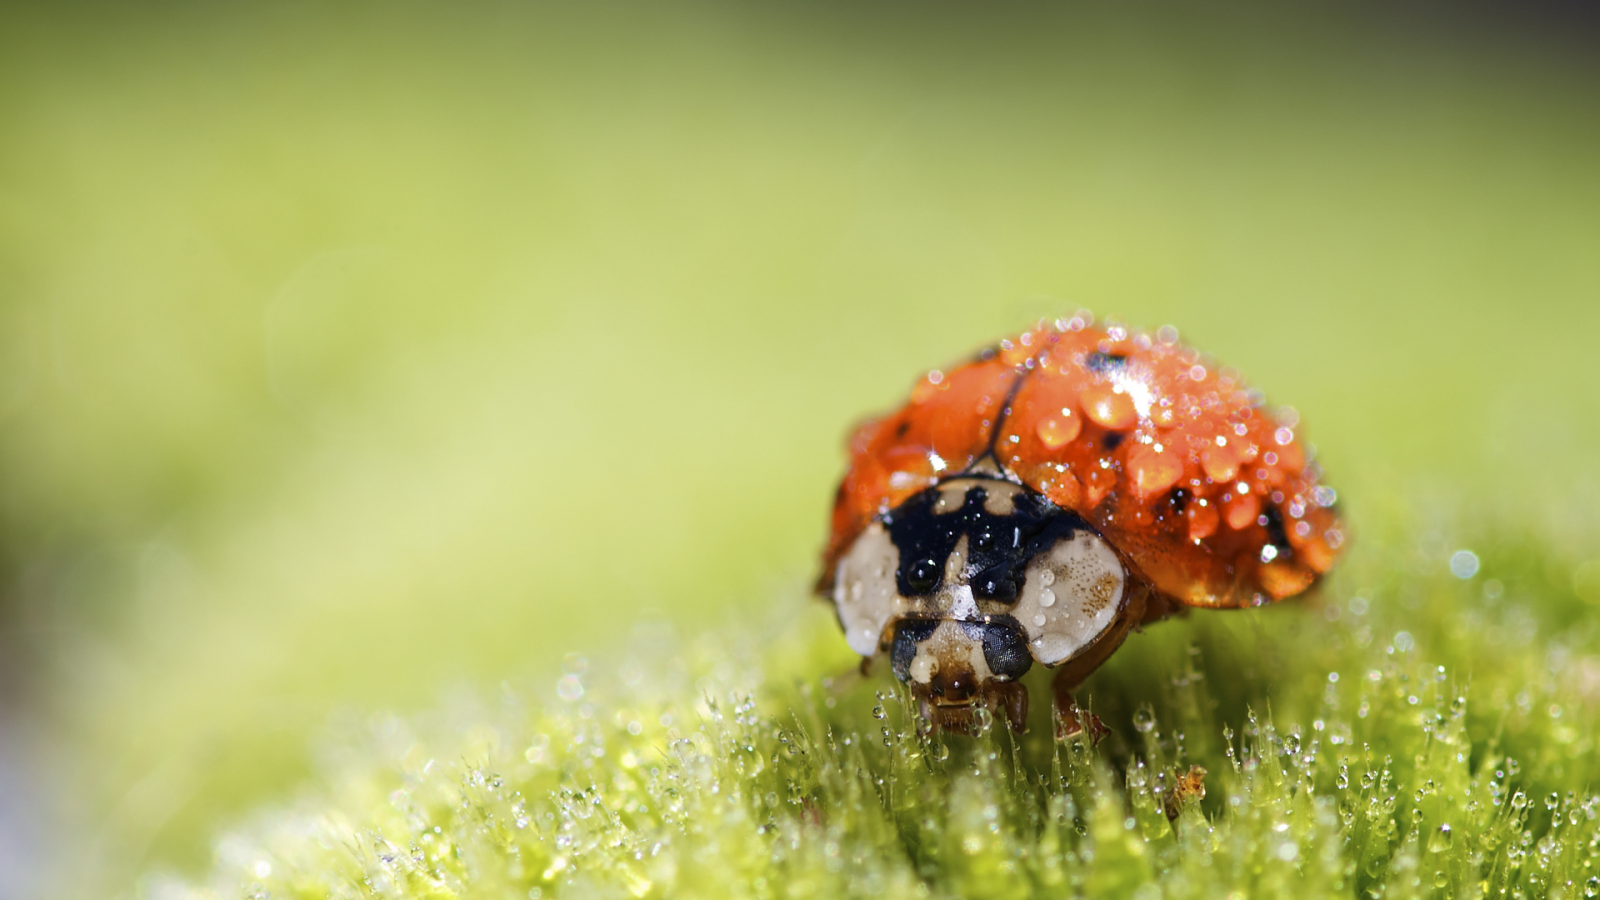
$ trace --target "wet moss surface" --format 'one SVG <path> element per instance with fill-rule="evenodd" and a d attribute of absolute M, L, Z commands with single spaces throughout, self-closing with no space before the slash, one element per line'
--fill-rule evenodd
<path fill-rule="evenodd" d="M 1600 894 L 1600 828 L 1594 705 L 1600 702 L 1600 646 L 1582 572 L 1527 534 L 1498 542 L 1499 550 L 1458 546 L 1430 531 L 1421 541 L 1366 542 L 1316 599 L 1263 610 L 1196 614 L 1137 634 L 1083 692 L 1113 734 L 1098 745 L 1054 739 L 1039 703 L 1024 737 L 998 726 L 977 737 L 925 736 L 884 667 L 863 678 L 823 607 L 792 601 L 772 625 L 691 636 L 647 624 L 605 661 L 568 657 L 555 684 L 504 685 L 499 695 L 459 699 L 423 716 L 355 718 L 326 736 L 321 779 L 293 804 L 258 814 L 219 842 L 212 872 L 191 882 L 152 875 L 142 883 L 149 896 L 414 897 L 706 896 L 1129 897 L 1297 896 L 1579 897 Z"/>

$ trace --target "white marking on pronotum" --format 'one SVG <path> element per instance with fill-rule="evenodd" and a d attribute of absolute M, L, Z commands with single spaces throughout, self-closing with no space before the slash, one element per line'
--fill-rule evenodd
<path fill-rule="evenodd" d="M 1119 558 L 1102 538 L 1085 529 L 1058 540 L 1048 552 L 1039 554 L 1027 566 L 1023 588 L 1012 614 L 1025 628 L 1032 654 L 1039 663 L 1056 666 L 1093 644 L 1115 620 L 1125 600 L 1128 575 Z"/>
<path fill-rule="evenodd" d="M 874 522 L 868 527 L 839 561 L 834 590 L 836 608 L 850 648 L 862 656 L 870 656 L 876 653 L 884 630 L 904 604 L 898 593 L 896 579 L 899 555 L 887 531 L 880 523 Z"/>
<path fill-rule="evenodd" d="M 950 593 L 954 601 L 949 612 L 950 617 L 958 621 L 977 621 L 980 616 L 971 587 L 967 584 L 961 584 L 951 588 Z"/>
<path fill-rule="evenodd" d="M 939 494 L 933 506 L 934 515 L 942 515 L 959 511 L 965 505 L 967 492 L 975 487 L 984 490 L 983 508 L 990 514 L 997 516 L 1009 516 L 1014 514 L 1016 497 L 1024 491 L 1019 485 L 996 478 L 953 478 L 939 486 Z"/>

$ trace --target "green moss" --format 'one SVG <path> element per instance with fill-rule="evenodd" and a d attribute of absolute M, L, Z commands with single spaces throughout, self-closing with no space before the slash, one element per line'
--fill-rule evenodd
<path fill-rule="evenodd" d="M 1035 708 L 1030 732 L 1019 740 L 1001 727 L 975 738 L 923 736 L 886 672 L 859 677 L 823 606 L 786 607 L 777 624 L 685 639 L 662 628 L 641 628 L 613 666 L 569 658 L 556 686 L 507 687 L 493 700 L 461 700 L 417 719 L 377 717 L 329 735 L 321 783 L 291 807 L 262 814 L 218 843 L 215 868 L 201 886 L 156 879 L 146 887 L 163 896 L 379 897 L 742 896 L 1096 897 L 1331 896 L 1593 896 L 1600 891 L 1600 833 L 1594 705 L 1600 697 L 1594 612 L 1572 591 L 1571 567 L 1529 535 L 1497 535 L 1470 578 L 1451 573 L 1448 560 L 1460 547 L 1414 526 L 1369 539 L 1319 599 L 1239 613 L 1199 612 L 1134 637 L 1082 692 L 1114 731 L 1101 745 L 1052 740 L 1046 710 Z M 1175 778 L 1195 765 L 1206 769 L 1204 799 L 1174 796 Z M 1049 673 L 1034 673 L 1037 698 Z"/>

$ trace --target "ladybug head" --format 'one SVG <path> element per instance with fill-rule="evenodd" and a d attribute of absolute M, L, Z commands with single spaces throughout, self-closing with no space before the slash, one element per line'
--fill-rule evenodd
<path fill-rule="evenodd" d="M 1034 664 L 1021 628 L 1007 616 L 981 622 L 923 619 L 904 619 L 895 626 L 890 651 L 892 673 L 909 687 L 928 722 L 944 730 L 967 732 L 975 728 L 974 710 L 982 706 L 996 712 L 1001 707 L 1019 730 L 1025 725 L 1027 696 L 1018 681 Z"/>
<path fill-rule="evenodd" d="M 1110 545 L 1077 514 L 1054 506 L 1038 493 L 1001 478 L 968 475 L 951 478 L 911 498 L 873 521 L 840 557 L 832 594 L 848 643 L 865 657 L 888 651 L 895 676 L 909 686 L 930 722 L 938 728 L 969 732 L 975 708 L 1003 711 L 1020 728 L 1027 696 L 1017 681 L 1036 661 L 1050 667 L 1087 653 L 1107 636 L 1124 609 L 1128 571 Z"/>

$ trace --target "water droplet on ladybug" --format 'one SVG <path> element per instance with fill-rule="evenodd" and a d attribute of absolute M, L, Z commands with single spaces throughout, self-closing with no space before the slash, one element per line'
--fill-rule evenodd
<path fill-rule="evenodd" d="M 1136 445 L 1128 456 L 1127 469 L 1135 491 L 1142 499 L 1164 492 L 1176 484 L 1183 474 L 1183 459 L 1170 448 L 1157 444 L 1153 445 Z"/>
<path fill-rule="evenodd" d="M 1238 462 L 1234 451 L 1226 446 L 1210 446 L 1202 453 L 1202 465 L 1208 477 L 1217 482 L 1224 482 L 1231 481 L 1236 475 L 1238 471 Z"/>
<path fill-rule="evenodd" d="M 1242 494 L 1224 502 L 1223 509 L 1224 517 L 1229 527 L 1235 530 L 1242 530 L 1255 523 L 1259 515 L 1259 502 L 1254 494 Z"/>
<path fill-rule="evenodd" d="M 1088 418 L 1107 429 L 1120 430 L 1132 427 L 1137 421 L 1137 412 L 1131 398 L 1125 393 L 1116 392 L 1109 383 L 1085 388 L 1081 396 L 1081 404 Z"/>
<path fill-rule="evenodd" d="M 1063 409 L 1063 415 L 1059 416 L 1052 415 L 1041 420 L 1036 427 L 1036 434 L 1045 447 L 1051 450 L 1057 450 L 1074 440 L 1081 431 L 1082 425 L 1079 417 L 1071 415 L 1069 409 Z"/>
<path fill-rule="evenodd" d="M 1039 606 L 1048 608 L 1056 602 L 1056 595 L 1051 589 L 1045 589 L 1040 592 L 1039 599 Z"/>
<path fill-rule="evenodd" d="M 937 584 L 939 575 L 939 567 L 937 561 L 926 559 L 914 563 L 907 576 L 908 586 L 917 593 L 927 593 L 932 591 Z"/>

